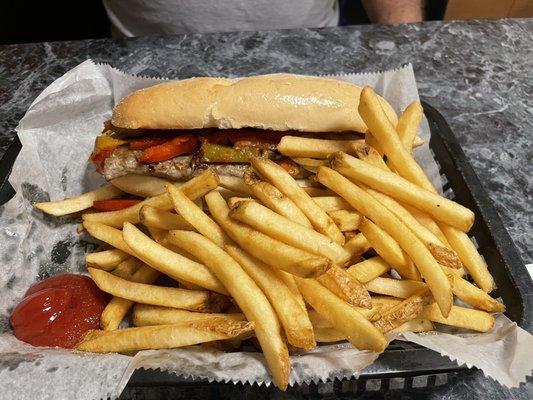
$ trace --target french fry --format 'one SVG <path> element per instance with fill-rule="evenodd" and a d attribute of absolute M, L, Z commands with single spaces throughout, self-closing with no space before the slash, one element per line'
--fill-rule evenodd
<path fill-rule="evenodd" d="M 328 343 L 341 341 L 346 340 L 345 335 L 341 333 L 337 330 L 333 328 L 314 328 L 314 334 L 317 342 L 322 343 Z"/>
<path fill-rule="evenodd" d="M 124 318 L 134 304 L 134 301 L 119 297 L 114 296 L 104 309 L 100 318 L 100 323 L 103 330 L 113 330 L 117 329 Z M 130 280 L 133 282 L 148 284 L 154 283 L 160 275 L 159 272 L 146 265 L 142 265 L 129 277 L 123 276 L 124 279 Z"/>
<path fill-rule="evenodd" d="M 284 136 L 281 140 L 276 149 L 282 154 L 291 157 L 303 157 L 323 159 L 328 157 L 328 155 L 337 151 L 342 151 L 347 152 L 355 146 L 362 145 L 365 140 L 343 140 L 317 139 L 291 136 Z"/>
<path fill-rule="evenodd" d="M 171 230 L 175 229 L 184 230 L 194 230 L 195 228 L 190 224 L 180 215 L 175 214 L 168 211 L 161 210 L 150 206 L 143 206 L 139 212 L 140 223 L 148 227 L 164 230 Z"/>
<path fill-rule="evenodd" d="M 317 159 L 301 157 L 293 157 L 292 160 L 296 163 L 303 167 L 305 169 L 313 173 L 316 173 L 318 167 L 323 165 L 327 165 L 327 160 L 321 159 Z"/>
<path fill-rule="evenodd" d="M 427 229 L 433 233 L 441 242 L 445 244 L 445 246 L 451 249 L 450 245 L 442 231 L 440 229 L 438 225 L 432 217 L 426 213 L 406 204 L 402 204 L 402 208 L 403 207 L 422 225 Z"/>
<path fill-rule="evenodd" d="M 250 334 L 254 328 L 254 324 L 246 321 L 233 321 L 225 319 L 209 319 L 182 323 L 173 325 L 163 325 L 136 327 L 110 331 L 90 331 L 76 347 L 77 350 L 97 353 L 128 352 L 151 349 L 177 348 L 207 342 L 237 338 Z"/>
<path fill-rule="evenodd" d="M 371 296 L 374 307 L 380 307 L 380 311 L 383 312 L 401 303 L 404 299 L 390 296 L 382 295 L 375 295 Z M 415 290 L 414 289 L 410 295 L 414 294 L 418 290 L 422 289 L 422 285 Z M 410 296 L 405 296 L 406 299 Z"/>
<path fill-rule="evenodd" d="M 358 158 L 376 167 L 386 171 L 391 171 L 383 159 L 382 155 L 373 147 L 368 144 L 363 145 L 365 146 L 357 146 L 352 149 L 352 153 Z M 371 137 L 371 134 L 366 136 Z"/>
<path fill-rule="evenodd" d="M 126 253 L 121 250 L 117 249 L 112 249 L 96 252 L 86 254 L 85 258 L 87 266 L 101 269 L 107 271 L 111 271 L 118 265 L 122 262 L 129 258 L 130 258 L 130 254 Z"/>
<path fill-rule="evenodd" d="M 447 317 L 443 317 L 435 303 L 433 303 L 425 307 L 420 316 L 431 321 L 461 328 L 484 332 L 491 330 L 494 324 L 494 319 L 492 315 L 486 312 L 457 306 L 452 307 Z"/>
<path fill-rule="evenodd" d="M 407 280 L 399 280 L 388 278 L 378 277 L 364 284 L 366 288 L 369 292 L 400 298 L 407 298 L 414 294 L 417 291 L 426 287 L 425 283 L 419 281 Z"/>
<path fill-rule="evenodd" d="M 237 261 L 244 270 L 255 282 L 261 289 L 272 305 L 284 329 L 289 344 L 299 348 L 308 349 L 314 348 L 316 344 L 313 334 L 313 329 L 306 310 L 301 308 L 301 306 L 297 299 L 286 285 L 281 275 L 281 271 L 272 268 L 258 260 L 253 258 L 235 246 L 226 246 L 226 251 L 233 259 Z"/>
<path fill-rule="evenodd" d="M 468 303 L 474 307 L 489 312 L 496 313 L 505 311 L 505 306 L 501 303 L 491 297 L 484 291 L 458 276 L 451 275 L 452 289 L 453 293 L 460 299 Z"/>
<path fill-rule="evenodd" d="M 403 146 L 408 151 L 412 153 L 413 143 L 418 134 L 419 126 L 423 116 L 423 109 L 421 105 L 418 101 L 414 101 L 407 107 L 399 118 L 396 129 L 400 140 Z"/>
<path fill-rule="evenodd" d="M 220 182 L 220 186 L 231 191 L 241 194 L 241 195 L 252 196 L 253 194 L 249 188 L 244 182 L 243 178 L 233 176 L 225 175 L 219 175 Z"/>
<path fill-rule="evenodd" d="M 90 213 L 84 214 L 82 217 L 84 221 L 98 222 L 115 227 L 121 227 L 126 222 L 136 224 L 140 223 L 139 212 L 143 206 L 147 205 L 168 211 L 172 209 L 172 204 L 166 193 L 157 196 L 148 198 L 141 202 L 133 206 L 117 211 Z M 198 176 L 179 186 L 183 193 L 192 200 L 199 198 L 217 187 L 219 183 L 218 175 L 211 170 L 207 170 Z"/>
<path fill-rule="evenodd" d="M 404 203 L 409 204 L 429 214 L 437 220 L 444 222 L 464 231 L 468 231 L 472 226 L 474 219 L 474 215 L 472 211 L 457 203 L 443 197 L 431 191 L 423 189 L 398 175 L 381 169 L 344 153 L 335 153 L 329 158 L 332 168 L 349 178 L 362 183 L 377 191 L 382 192 Z"/>
<path fill-rule="evenodd" d="M 116 248 L 126 253 L 131 255 L 136 256 L 135 252 L 132 250 L 124 240 L 122 236 L 122 232 L 117 229 L 99 222 L 84 221 L 84 225 L 87 230 L 89 234 L 95 238 L 107 243 Z"/>
<path fill-rule="evenodd" d="M 329 212 L 341 210 L 354 210 L 345 200 L 338 196 L 321 196 L 319 197 L 313 197 L 313 201 L 323 210 L 326 212 Z"/>
<path fill-rule="evenodd" d="M 256 202 L 245 201 L 236 205 L 230 212 L 229 217 L 246 224 L 259 231 L 275 239 L 314 254 L 320 255 L 328 258 L 337 264 L 342 265 L 350 258 L 350 254 L 339 245 L 328 237 L 311 229 L 294 222 L 278 214 L 266 207 Z"/>
<path fill-rule="evenodd" d="M 438 262 L 451 268 L 462 268 L 462 265 L 456 253 L 450 249 L 432 232 L 424 226 L 403 207 L 399 202 L 384 194 L 371 189 L 367 189 L 368 193 L 375 198 L 400 219 L 421 240 L 428 248 Z"/>
<path fill-rule="evenodd" d="M 325 274 L 324 274 L 316 278 L 319 282 L 333 293 L 348 303 L 352 305 L 367 309 L 371 309 L 372 307 L 371 298 L 366 289 L 354 276 L 349 274 L 343 269 L 334 264 Z"/>
<path fill-rule="evenodd" d="M 374 324 L 383 334 L 397 328 L 406 322 L 420 315 L 425 305 L 427 305 L 431 300 L 431 296 L 428 296 L 428 292 L 427 288 L 423 288 L 397 305 L 385 311 L 381 311 L 381 318 L 374 322 Z"/>
<path fill-rule="evenodd" d="M 220 313 L 202 313 L 183 310 L 172 308 L 148 305 L 144 304 L 135 304 L 133 311 L 133 325 L 138 326 L 167 325 L 176 324 L 200 320 L 211 319 L 238 321 L 245 321 L 246 319 L 243 313 L 226 314 Z"/>
<path fill-rule="evenodd" d="M 276 270 L 279 271 L 279 276 L 284 282 L 298 302 L 301 308 L 307 312 L 307 307 L 305 301 L 298 288 L 293 275 L 289 273 L 282 270 Z"/>
<path fill-rule="evenodd" d="M 394 239 L 382 229 L 367 218 L 364 217 L 360 225 L 360 231 L 369 242 L 372 248 L 405 279 L 417 280 L 421 279 L 420 274 L 411 260 Z"/>
<path fill-rule="evenodd" d="M 310 309 L 306 312 L 308 312 L 309 318 L 313 326 L 313 329 L 320 328 L 332 328 L 331 324 L 328 320 L 312 309 Z M 370 321 L 374 321 L 379 319 L 381 306 L 379 305 L 377 306 L 373 304 L 373 308 L 369 309 L 358 307 L 354 307 L 360 314 Z"/>
<path fill-rule="evenodd" d="M 222 294 L 227 294 L 227 291 L 213 273 L 205 266 L 189 259 L 166 248 L 148 237 L 132 224 L 125 222 L 123 230 L 123 236 L 124 240 L 134 250 L 136 257 L 140 259 L 153 268 L 171 277 L 180 281 L 185 281 Z"/>
<path fill-rule="evenodd" d="M 425 185 L 431 184 L 421 168 L 416 162 L 408 150 L 403 145 L 394 126 L 390 122 L 382 108 L 376 94 L 370 86 L 362 89 L 358 110 L 373 136 L 379 143 L 382 150 L 392 165 L 403 177 L 412 182 L 425 181 Z"/>
<path fill-rule="evenodd" d="M 101 290 L 114 296 L 140 303 L 164 306 L 184 309 L 192 311 L 209 312 L 219 312 L 229 307 L 229 298 L 207 291 L 197 291 L 168 287 L 156 286 L 147 284 L 128 281 L 101 270 L 89 268 L 87 268 L 93 280 Z"/>
<path fill-rule="evenodd" d="M 430 320 L 421 318 L 414 318 L 406 322 L 396 328 L 388 332 L 391 334 L 395 333 L 408 332 L 413 332 L 417 333 L 433 331 L 435 329 L 433 324 Z"/>
<path fill-rule="evenodd" d="M 444 316 L 448 313 L 453 301 L 450 283 L 442 269 L 425 246 L 398 218 L 362 189 L 335 171 L 326 167 L 320 167 L 317 175 L 320 182 L 340 195 L 346 200 L 360 213 L 370 219 L 397 241 L 400 246 L 412 260 L 428 285 Z"/>
<path fill-rule="evenodd" d="M 255 257 L 259 259 L 272 267 L 280 269 L 296 275 L 308 278 L 318 276 L 324 273 L 332 265 L 331 261 L 324 257 L 315 255 L 297 248 L 293 247 L 274 239 L 243 224 L 233 220 L 229 216 L 229 208 L 219 193 L 214 191 L 205 196 L 208 207 L 212 216 L 216 221 L 239 246 Z"/>
<path fill-rule="evenodd" d="M 150 176 L 134 174 L 129 174 L 113 179 L 109 182 L 114 186 L 127 193 L 144 198 L 157 196 L 165 193 L 165 188 L 164 186 L 168 181 L 161 178 Z"/>
<path fill-rule="evenodd" d="M 290 371 L 290 361 L 287 347 L 280 333 L 281 329 L 276 313 L 259 287 L 233 258 L 209 240 L 194 232 L 180 231 L 172 231 L 171 233 L 182 248 L 197 257 L 209 267 L 225 286 L 248 320 L 255 323 L 255 333 L 262 349 L 276 385 L 282 390 L 287 388 Z M 225 203 L 218 192 L 212 192 L 207 197 L 213 195 Z M 211 210 L 213 205 L 207 200 Z"/>
<path fill-rule="evenodd" d="M 351 344 L 360 350 L 369 350 L 380 352 L 384 350 L 387 345 L 387 341 L 377 328 L 354 308 L 342 300 L 315 280 L 296 277 L 296 281 L 301 292 L 306 301 L 323 317 L 329 321 L 332 326 L 349 340 Z"/>
<path fill-rule="evenodd" d="M 337 210 L 328 212 L 327 213 L 330 217 L 336 224 L 341 232 L 354 231 L 358 229 L 361 221 L 361 215 L 355 211 L 343 210 Z"/>
<path fill-rule="evenodd" d="M 284 169 L 272 161 L 254 156 L 251 160 L 252 166 L 264 177 L 268 180 L 295 203 L 306 216 L 317 231 L 329 237 L 336 242 L 340 244 L 344 244 L 344 237 L 333 221 L 312 199 L 296 182 Z"/>
<path fill-rule="evenodd" d="M 284 216 L 294 222 L 307 227 L 312 228 L 311 223 L 302 211 L 298 208 L 295 203 L 282 193 L 274 186 L 267 182 L 261 180 L 256 174 L 251 171 L 246 171 L 243 177 L 243 180 L 255 197 L 268 207 L 279 214 Z"/>
<path fill-rule="evenodd" d="M 240 202 L 247 201 L 256 201 L 256 199 L 249 197 L 231 197 L 227 199 L 226 199 L 228 207 L 231 209 L 234 208 L 235 205 Z M 273 209 L 270 207 L 269 207 L 269 208 Z"/>
<path fill-rule="evenodd" d="M 200 233 L 222 248 L 231 242 L 220 226 L 204 213 L 205 212 L 192 201 L 179 189 L 170 184 L 165 185 L 168 194 L 177 213 L 179 214 Z"/>
<path fill-rule="evenodd" d="M 321 187 L 308 186 L 306 187 L 301 187 L 301 189 L 311 197 L 323 197 L 330 196 L 334 195 L 334 193 L 326 189 L 321 188 Z M 311 179 L 312 177 L 308 178 Z"/>
<path fill-rule="evenodd" d="M 496 287 L 495 281 L 488 270 L 488 266 L 483 258 L 479 253 L 470 239 L 465 233 L 445 224 L 439 223 L 439 227 L 446 237 L 451 246 L 458 255 L 463 264 L 478 286 L 484 291 L 489 293 L 495 289 Z"/>
<path fill-rule="evenodd" d="M 351 266 L 347 269 L 347 273 L 355 277 L 359 282 L 364 283 L 371 281 L 376 278 L 389 271 L 391 267 L 384 259 L 378 256 L 365 260 Z"/>
<path fill-rule="evenodd" d="M 120 264 L 114 269 L 112 273 L 117 276 L 121 278 L 129 280 L 134 273 L 141 267 L 142 261 L 135 258 L 136 257 L 131 257 L 120 263 Z"/>
<path fill-rule="evenodd" d="M 347 241 L 343 247 L 351 256 L 353 258 L 361 255 L 367 251 L 371 246 L 367 239 L 360 232 L 352 238 Z"/>
<path fill-rule="evenodd" d="M 118 197 L 124 193 L 121 190 L 111 185 L 106 185 L 99 188 L 81 195 L 57 201 L 43 202 L 34 204 L 35 207 L 48 214 L 56 216 L 61 216 L 81 211 L 92 207 L 94 201 L 106 200 Z"/>

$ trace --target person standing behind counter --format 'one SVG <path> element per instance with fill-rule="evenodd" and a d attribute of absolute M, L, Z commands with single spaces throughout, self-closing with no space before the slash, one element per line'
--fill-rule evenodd
<path fill-rule="evenodd" d="M 173 0 L 102 0 L 111 23 L 114 36 L 128 37 L 149 35 L 258 30 L 337 26 L 339 22 L 340 8 L 339 0 Z M 361 0 L 366 12 L 372 23 L 386 23 L 417 22 L 423 20 L 423 0 Z"/>

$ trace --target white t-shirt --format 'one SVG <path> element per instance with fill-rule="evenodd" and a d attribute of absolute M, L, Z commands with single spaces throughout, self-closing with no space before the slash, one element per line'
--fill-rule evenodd
<path fill-rule="evenodd" d="M 160 34 L 194 33 L 278 29 L 308 27 L 314 27 L 337 26 L 339 18 L 338 0 L 103 0 L 104 5 L 115 32 L 127 37 Z"/>

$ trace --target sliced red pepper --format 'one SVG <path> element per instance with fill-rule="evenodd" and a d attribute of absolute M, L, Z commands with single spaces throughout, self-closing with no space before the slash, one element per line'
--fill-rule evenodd
<path fill-rule="evenodd" d="M 145 149 L 140 157 L 140 161 L 144 163 L 153 163 L 165 161 L 181 155 L 193 153 L 198 147 L 199 141 L 194 135 L 183 135 L 174 138 L 164 143 Z"/>
<path fill-rule="evenodd" d="M 111 199 L 107 200 L 93 201 L 93 209 L 104 212 L 111 211 L 115 211 L 130 207 L 139 203 L 142 200 L 130 199 Z"/>
<path fill-rule="evenodd" d="M 173 139 L 170 137 L 165 138 L 157 137 L 146 137 L 144 138 L 136 139 L 132 140 L 129 144 L 129 148 L 133 150 L 142 150 L 155 146 L 162 144 Z"/>

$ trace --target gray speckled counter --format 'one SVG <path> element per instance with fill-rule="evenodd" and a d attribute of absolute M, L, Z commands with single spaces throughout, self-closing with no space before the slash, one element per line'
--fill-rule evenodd
<path fill-rule="evenodd" d="M 494 202 L 524 261 L 533 262 L 532 211 L 533 143 L 533 56 L 533 19 L 519 20 L 440 22 L 393 26 L 363 26 L 314 30 L 298 30 L 139 38 L 124 40 L 91 40 L 79 42 L 45 43 L 0 47 L 0 156 L 5 151 L 12 137 L 14 128 L 28 106 L 41 90 L 64 72 L 88 58 L 107 63 L 131 73 L 180 78 L 201 75 L 246 75 L 284 71 L 294 73 L 329 74 L 387 69 L 411 62 L 414 67 L 421 95 L 444 115 L 462 144 L 485 188 Z M 474 371 L 434 391 L 421 390 L 403 393 L 419 397 L 502 397 L 527 398 L 531 396 L 531 384 L 510 393 Z M 191 388 L 187 395 L 202 395 Z M 217 395 L 224 394 L 217 389 Z"/>

